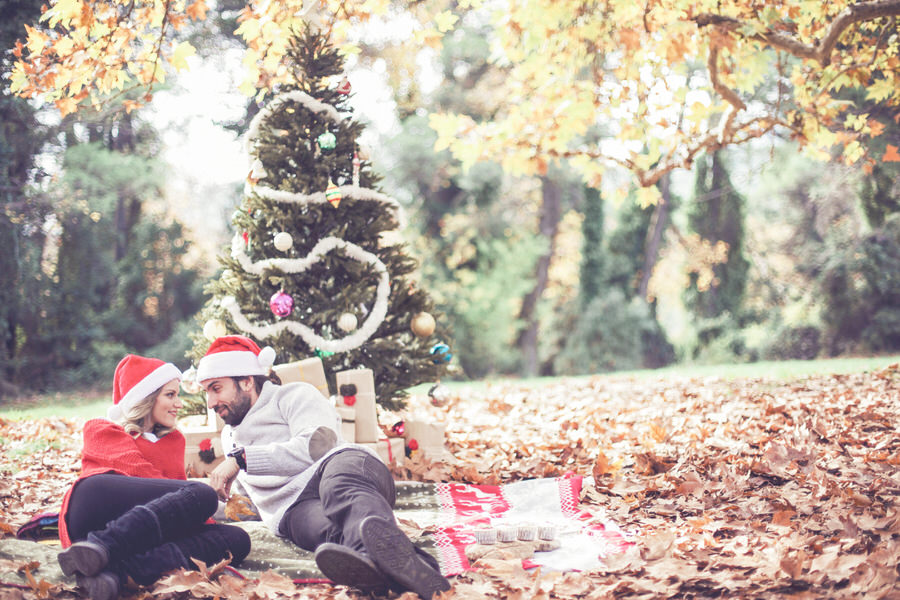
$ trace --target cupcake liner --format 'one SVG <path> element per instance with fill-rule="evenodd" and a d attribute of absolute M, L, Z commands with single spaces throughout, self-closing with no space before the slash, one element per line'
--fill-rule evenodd
<path fill-rule="evenodd" d="M 538 538 L 547 541 L 551 541 L 555 539 L 556 535 L 556 526 L 551 524 L 546 524 L 548 525 L 543 525 L 538 528 Z"/>
<path fill-rule="evenodd" d="M 497 537 L 498 541 L 503 542 L 511 542 L 516 541 L 518 532 L 516 527 L 505 526 L 497 529 Z"/>
<path fill-rule="evenodd" d="M 490 528 L 475 530 L 474 533 L 476 540 L 477 544 L 491 545 L 496 543 L 497 539 L 497 530 Z"/>
<path fill-rule="evenodd" d="M 538 532 L 538 528 L 533 525 L 521 525 L 517 527 L 517 539 L 523 541 L 532 541 L 536 539 Z"/>

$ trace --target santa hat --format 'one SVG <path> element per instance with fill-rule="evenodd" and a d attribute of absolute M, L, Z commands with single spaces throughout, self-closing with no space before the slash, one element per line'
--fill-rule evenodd
<path fill-rule="evenodd" d="M 139 402 L 173 379 L 181 379 L 182 375 L 180 370 L 174 365 L 155 358 L 148 358 L 129 354 L 122 359 L 115 370 L 113 386 L 113 405 L 107 410 L 107 415 L 110 420 L 118 421 L 124 418 L 125 414 Z"/>
<path fill-rule="evenodd" d="M 202 382 L 206 380 L 221 377 L 237 377 L 259 375 L 267 375 L 275 360 L 275 350 L 267 346 L 261 349 L 257 344 L 247 337 L 237 335 L 221 336 L 214 340 L 206 353 L 199 361 L 197 371 L 197 381 Z"/>

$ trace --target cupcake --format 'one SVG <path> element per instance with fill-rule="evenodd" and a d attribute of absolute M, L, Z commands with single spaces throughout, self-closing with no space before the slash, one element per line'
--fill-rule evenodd
<path fill-rule="evenodd" d="M 523 541 L 532 541 L 536 539 L 538 531 L 537 527 L 533 525 L 529 525 L 519 525 L 517 528 L 517 539 Z"/>
<path fill-rule="evenodd" d="M 497 529 L 497 537 L 498 541 L 503 542 L 511 542 L 516 541 L 518 532 L 518 528 L 514 526 L 504 526 Z"/>
<path fill-rule="evenodd" d="M 556 535 L 556 526 L 551 524 L 546 524 L 538 527 L 538 535 L 539 539 L 547 541 L 551 541 L 555 539 Z"/>
<path fill-rule="evenodd" d="M 495 544 L 497 540 L 497 531 L 492 528 L 477 529 L 474 532 L 477 544 L 490 545 Z"/>

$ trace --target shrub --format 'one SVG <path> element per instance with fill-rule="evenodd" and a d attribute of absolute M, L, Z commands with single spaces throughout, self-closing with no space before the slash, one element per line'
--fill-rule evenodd
<path fill-rule="evenodd" d="M 900 349 L 900 338 L 897 312 L 900 305 L 900 214 L 895 214 L 885 220 L 884 225 L 848 248 L 836 253 L 830 258 L 820 281 L 825 303 L 823 321 L 828 324 L 827 343 L 829 353 L 834 355 L 846 352 L 863 350 L 892 351 Z"/>
<path fill-rule="evenodd" d="M 620 289 L 612 288 L 605 295 L 594 298 L 583 312 L 574 319 L 570 333 L 564 342 L 563 348 L 553 361 L 554 370 L 558 374 L 583 374 L 642 368 L 646 366 L 662 366 L 658 364 L 647 364 L 647 355 L 651 356 L 654 363 L 670 361 L 673 354 L 646 302 L 638 298 L 628 301 Z"/>
<path fill-rule="evenodd" d="M 821 350 L 821 332 L 817 327 L 810 325 L 803 325 L 799 326 L 785 326 L 777 333 L 772 341 L 764 350 L 765 358 L 772 360 L 810 360 L 816 358 Z"/>

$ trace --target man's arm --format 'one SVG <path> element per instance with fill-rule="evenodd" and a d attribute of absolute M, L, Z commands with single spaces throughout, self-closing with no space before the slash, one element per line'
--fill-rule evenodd
<path fill-rule="evenodd" d="M 304 385 L 296 387 L 278 398 L 277 409 L 290 430 L 290 439 L 266 444 L 255 443 L 244 448 L 247 469 L 247 473 L 253 475 L 293 475 L 306 469 L 338 443 L 340 419 L 330 401 L 313 387 Z"/>
<path fill-rule="evenodd" d="M 229 499 L 231 486 L 240 470 L 237 462 L 235 458 L 229 456 L 214 469 L 209 475 L 209 482 L 211 487 L 215 489 L 220 499 L 225 500 Z"/>

